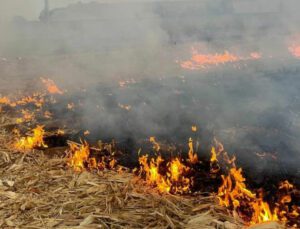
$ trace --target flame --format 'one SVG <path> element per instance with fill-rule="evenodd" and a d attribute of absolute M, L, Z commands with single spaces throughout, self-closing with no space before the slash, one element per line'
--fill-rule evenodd
<path fill-rule="evenodd" d="M 236 168 L 235 161 L 235 157 L 229 158 L 228 154 L 223 151 L 223 146 L 219 144 L 219 153 L 216 152 L 215 148 L 212 148 L 212 153 L 211 162 L 219 162 L 218 156 L 222 155 L 225 162 L 230 166 L 229 173 L 227 176 L 221 174 L 222 183 L 218 190 L 217 197 L 221 206 L 224 206 L 233 210 L 239 213 L 239 215 L 251 224 L 262 223 L 268 221 L 279 221 L 284 222 L 288 221 L 288 217 L 298 217 L 299 213 L 298 209 L 294 207 L 288 207 L 292 200 L 291 194 L 295 186 L 287 181 L 287 180 L 280 183 L 278 188 L 280 196 L 275 203 L 273 208 L 270 207 L 269 203 L 263 200 L 263 192 L 259 191 L 257 194 L 249 189 L 246 184 L 246 179 L 242 173 L 242 168 Z M 246 208 L 248 212 L 244 212 Z"/>
<path fill-rule="evenodd" d="M 51 119 L 52 117 L 52 113 L 48 111 L 45 111 L 44 113 L 44 117 L 48 119 Z"/>
<path fill-rule="evenodd" d="M 85 140 L 82 144 L 78 144 L 73 142 L 69 142 L 69 149 L 67 152 L 69 156 L 68 157 L 68 166 L 74 169 L 74 171 L 78 172 L 82 172 L 83 171 L 87 168 L 91 170 L 93 169 L 102 170 L 106 168 L 113 169 L 115 168 L 117 164 L 117 160 L 110 154 L 111 155 L 107 157 L 105 156 L 97 157 L 97 160 L 96 158 L 91 156 L 91 149 L 99 151 L 104 150 L 104 149 L 109 151 L 109 146 L 112 147 L 110 143 L 104 146 L 104 148 L 99 149 L 91 148 Z"/>
<path fill-rule="evenodd" d="M 35 93 L 32 95 L 30 95 L 24 96 L 19 99 L 13 99 L 15 100 L 10 99 L 7 97 L 1 97 L 0 100 L 0 104 L 4 105 L 8 105 L 12 107 L 15 107 L 19 105 L 22 106 L 29 104 L 34 104 L 36 107 L 41 108 L 45 101 L 44 99 L 44 95 L 43 94 Z"/>
<path fill-rule="evenodd" d="M 289 190 L 294 188 L 294 185 L 292 184 L 287 180 L 286 180 L 282 182 L 280 182 L 279 187 L 279 189 L 284 189 Z"/>
<path fill-rule="evenodd" d="M 84 170 L 85 168 L 85 162 L 86 164 L 89 160 L 90 161 L 89 165 L 91 166 L 95 166 L 94 169 L 96 166 L 96 161 L 94 158 L 90 160 L 89 159 L 90 151 L 89 146 L 85 141 L 82 145 L 78 145 L 74 143 L 69 143 L 70 151 L 71 152 L 69 157 L 68 164 L 71 167 L 77 172 L 80 172 Z"/>
<path fill-rule="evenodd" d="M 189 191 L 192 182 L 190 178 L 185 177 L 185 175 L 189 170 L 189 168 L 181 162 L 181 160 L 177 157 L 168 162 L 165 169 L 167 172 L 161 171 L 163 162 L 164 164 L 164 160 L 160 155 L 156 159 L 152 158 L 148 161 L 148 155 L 144 155 L 139 157 L 140 169 L 140 174 L 145 176 L 146 184 L 157 187 L 160 193 L 185 193 Z"/>
<path fill-rule="evenodd" d="M 195 132 L 197 131 L 197 126 L 193 125 L 191 128 L 192 131 Z"/>
<path fill-rule="evenodd" d="M 33 128 L 33 132 L 32 136 L 23 137 L 21 138 L 15 143 L 14 148 L 17 150 L 25 151 L 39 147 L 40 148 L 45 148 L 49 147 L 44 143 L 44 137 L 45 133 L 44 128 L 43 126 L 37 126 L 34 130 Z"/>
<path fill-rule="evenodd" d="M 7 97 L 1 97 L 0 100 L 0 104 L 7 105 L 9 105 L 11 102 L 9 98 Z"/>
<path fill-rule="evenodd" d="M 196 164 L 198 161 L 198 155 L 195 153 L 194 152 L 193 142 L 192 138 L 189 138 L 189 144 L 188 142 L 189 150 L 188 154 L 189 160 L 192 164 Z"/>
<path fill-rule="evenodd" d="M 261 58 L 261 54 L 257 52 L 254 52 L 250 53 L 250 55 L 246 57 L 238 56 L 229 52 L 230 51 L 225 51 L 224 53 L 208 54 L 202 54 L 198 52 L 195 48 L 192 48 L 192 56 L 190 60 L 187 60 L 180 63 L 181 67 L 185 69 L 189 69 L 191 70 L 205 68 L 211 66 L 217 66 L 221 64 L 232 63 L 244 60 L 256 60 Z"/>
<path fill-rule="evenodd" d="M 274 210 L 274 213 L 271 211 L 268 203 L 263 201 L 262 198 L 259 198 L 252 203 L 252 207 L 254 211 L 250 224 L 254 224 L 261 223 L 269 221 L 278 221 L 277 209 Z"/>
<path fill-rule="evenodd" d="M 210 166 L 210 173 L 214 174 L 220 171 L 220 167 L 218 162 L 217 155 L 215 147 L 212 147 L 211 150 Z"/>
<path fill-rule="evenodd" d="M 160 146 L 158 142 L 157 142 L 155 137 L 153 136 L 149 138 L 149 140 L 153 145 L 153 149 L 158 152 L 160 150 Z"/>
<path fill-rule="evenodd" d="M 30 103 L 35 105 L 35 106 L 40 108 L 41 107 L 42 107 L 45 102 L 44 96 L 43 94 L 35 93 L 33 95 L 25 96 L 18 100 L 14 103 L 11 103 L 11 106 L 22 105 L 30 104 Z"/>
<path fill-rule="evenodd" d="M 60 94 L 60 95 L 64 93 L 58 88 L 58 87 L 53 80 L 49 79 L 41 78 L 41 80 L 45 86 L 47 90 L 50 94 Z"/>

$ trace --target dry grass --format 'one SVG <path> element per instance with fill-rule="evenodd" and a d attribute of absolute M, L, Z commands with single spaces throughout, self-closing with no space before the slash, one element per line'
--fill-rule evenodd
<path fill-rule="evenodd" d="M 221 208 L 215 202 L 214 197 L 192 196 L 185 196 L 161 195 L 151 188 L 146 186 L 131 174 L 127 172 L 118 173 L 113 171 L 75 173 L 67 167 L 61 149 L 46 152 L 40 151 L 34 151 L 26 154 L 11 152 L 5 146 L 7 142 L 7 136 L 3 130 L 0 139 L 1 146 L 0 153 L 0 228 L 241 228 L 239 224 Z"/>

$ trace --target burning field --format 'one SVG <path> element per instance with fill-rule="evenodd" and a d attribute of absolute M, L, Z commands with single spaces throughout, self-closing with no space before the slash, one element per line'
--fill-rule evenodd
<path fill-rule="evenodd" d="M 11 21 L 0 22 L 0 102 L 0 228 L 174 228 L 255 229 L 300 228 L 300 49 L 299 4 L 295 1 L 268 0 L 238 1 L 216 0 L 186 1 L 97 1 L 66 5 L 66 1 L 44 1 L 44 8 L 38 16 L 31 8 L 39 8 L 34 3 L 26 4 L 12 0 L 0 2 L 8 11 L 2 18 L 17 16 L 10 9 L 18 9 L 29 17 L 16 17 Z"/>
<path fill-rule="evenodd" d="M 137 104 L 111 100 L 111 94 L 107 90 L 109 105 L 95 103 L 93 109 L 107 114 L 107 109 L 112 109 L 115 114 L 123 114 L 112 120 L 120 131 L 114 138 L 110 133 L 117 133 L 108 129 L 104 134 L 96 132 L 106 128 L 106 121 L 100 122 L 102 126 L 87 126 L 90 115 L 81 116 L 87 107 L 89 89 L 66 90 L 57 86 L 53 80 L 40 77 L 38 89 L 32 93 L 24 91 L 1 96 L 1 177 L 0 181 L 1 199 L 1 226 L 5 228 L 14 227 L 43 228 L 55 227 L 60 228 L 96 228 L 100 225 L 109 228 L 138 228 L 146 226 L 154 228 L 241 228 L 247 226 L 251 228 L 262 228 L 299 227 L 300 207 L 299 174 L 293 174 L 289 171 L 282 175 L 264 174 L 260 172 L 250 172 L 255 166 L 242 169 L 243 160 L 239 160 L 239 155 L 227 151 L 221 142 L 201 126 L 200 122 L 178 122 L 185 123 L 173 138 L 151 135 L 139 128 L 133 133 L 124 127 L 133 125 L 130 114 L 134 111 Z M 138 90 L 147 90 L 152 84 L 129 80 L 119 82 L 114 91 L 124 95 L 138 85 Z M 257 152 L 251 156 L 259 165 L 259 161 L 278 161 L 275 153 Z M 176 96 L 183 94 L 176 88 L 174 92 Z M 132 140 L 123 136 L 135 136 Z M 177 140 L 180 135 L 186 140 Z M 166 125 L 167 130 L 174 127 Z M 260 180 L 254 177 L 260 175 Z"/>

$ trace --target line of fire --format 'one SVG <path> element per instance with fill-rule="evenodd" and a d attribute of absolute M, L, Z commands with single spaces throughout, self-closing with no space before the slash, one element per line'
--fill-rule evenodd
<path fill-rule="evenodd" d="M 0 228 L 104 228 L 269 229 L 300 229 L 300 4 L 295 0 L 123 0 L 106 1 L 38 0 L 19 1 L 15 0 L 3 0 L 0 5 L 3 10 L 0 25 Z"/>

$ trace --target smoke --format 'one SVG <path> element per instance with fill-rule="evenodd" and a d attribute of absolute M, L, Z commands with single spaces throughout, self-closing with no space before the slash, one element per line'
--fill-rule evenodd
<path fill-rule="evenodd" d="M 67 88 L 84 87 L 88 91 L 81 100 L 86 104 L 81 115 L 83 125 L 94 133 L 95 138 L 142 139 L 154 135 L 166 140 L 186 142 L 189 136 L 193 135 L 190 130 L 191 125 L 199 125 L 200 142 L 216 136 L 225 144 L 226 148 L 235 153 L 246 162 L 253 163 L 254 153 L 269 152 L 277 155 L 282 162 L 295 169 L 300 160 L 299 152 L 300 146 L 297 140 L 300 136 L 299 105 L 299 61 L 289 53 L 288 46 L 300 44 L 298 38 L 300 17 L 297 11 L 300 5 L 296 0 L 282 1 L 278 0 L 232 1 L 219 0 L 213 1 L 194 1 L 158 1 L 120 2 L 108 3 L 84 2 L 56 8 L 52 6 L 49 19 L 42 13 L 40 19 L 16 18 L 11 22 L 2 23 L 2 31 L 6 31 L 0 42 L 0 56 L 7 59 L 1 63 L 3 77 L 19 85 L 21 80 L 44 76 L 48 76 Z M 237 55 L 246 56 L 253 52 L 263 53 L 260 60 L 242 61 L 237 68 L 233 63 L 222 66 L 213 66 L 208 69 L 191 71 L 183 70 L 177 62 L 191 58 L 191 46 L 197 47 L 200 53 L 222 53 L 227 50 Z M 2 1 L 0 9 L 7 9 L 5 18 L 11 18 L 20 12 L 24 15 L 40 15 L 41 2 L 23 3 L 15 1 Z M 125 87 L 119 87 L 120 81 L 128 81 Z M 130 105 L 130 110 L 123 109 L 121 105 Z M 261 170 L 270 165 L 263 164 Z"/>

